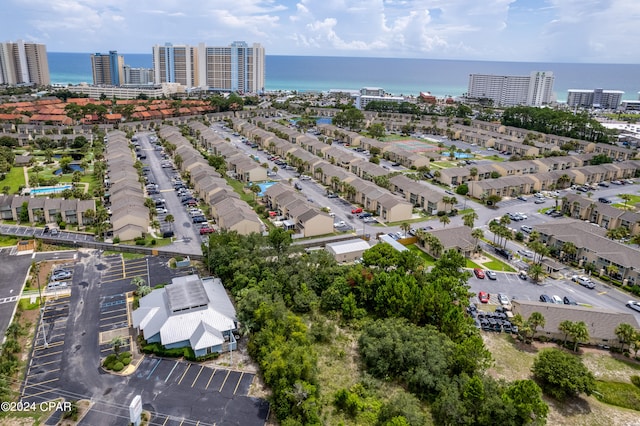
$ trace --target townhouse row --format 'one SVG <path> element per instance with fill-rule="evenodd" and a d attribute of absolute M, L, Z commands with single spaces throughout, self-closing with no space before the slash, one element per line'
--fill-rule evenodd
<path fill-rule="evenodd" d="M 562 198 L 562 204 L 561 209 L 562 213 L 572 218 L 591 222 L 606 230 L 621 228 L 622 227 L 627 229 L 631 235 L 637 235 L 640 231 L 640 213 L 617 208 L 605 203 L 597 202 L 595 200 L 576 194 L 568 194 Z"/>
<path fill-rule="evenodd" d="M 13 195 L 0 195 L 0 219 L 4 220 L 19 221 L 22 214 L 23 208 L 27 209 L 30 223 L 54 223 L 60 220 L 68 224 L 81 225 L 90 225 L 94 219 L 92 214 L 86 215 L 85 213 L 90 210 L 95 212 L 96 208 L 95 200 L 66 199 L 60 198 L 36 197 Z"/>
<path fill-rule="evenodd" d="M 188 175 L 189 180 L 197 196 L 205 202 L 209 207 L 210 214 L 219 228 L 245 235 L 253 233 L 261 233 L 265 230 L 265 226 L 252 208 L 244 201 L 240 197 L 220 174 L 214 169 L 197 149 L 183 136 L 178 128 L 171 126 L 163 126 L 158 133 L 162 139 L 175 145 L 174 160 L 179 155 L 181 160 L 176 165 L 183 175 Z M 225 144 L 233 149 L 228 142 L 216 136 L 216 142 Z M 208 133 L 204 133 L 200 137 L 212 136 Z M 195 130 L 199 127 L 193 122 L 195 126 Z"/>
<path fill-rule="evenodd" d="M 118 238 L 122 241 L 127 241 L 144 236 L 149 232 L 150 220 L 149 208 L 145 205 L 145 194 L 137 171 L 134 166 L 136 159 L 125 133 L 118 130 L 108 133 L 105 154 L 107 165 L 105 180 L 106 191 L 104 196 L 105 204 L 112 211 L 110 220 L 112 225 L 114 238 Z"/>
<path fill-rule="evenodd" d="M 638 267 L 640 263 L 640 250 L 622 243 L 614 241 L 606 237 L 606 230 L 602 228 L 580 220 L 564 218 L 556 221 L 534 226 L 534 230 L 539 233 L 541 241 L 549 247 L 557 250 L 563 256 L 562 250 L 565 243 L 572 243 L 578 249 L 573 257 L 583 267 L 587 264 L 593 265 L 597 271 L 615 276 L 626 284 L 633 285 L 640 285 L 640 271 Z"/>

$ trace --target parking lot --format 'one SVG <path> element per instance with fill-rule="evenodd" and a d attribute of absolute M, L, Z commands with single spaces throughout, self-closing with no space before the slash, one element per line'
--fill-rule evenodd
<path fill-rule="evenodd" d="M 43 311 L 41 323 L 37 330 L 31 358 L 21 393 L 23 401 L 40 403 L 58 397 L 58 383 L 61 373 L 62 359 L 64 355 L 65 336 L 67 328 L 67 321 L 69 314 L 69 296 L 47 300 Z"/>
<path fill-rule="evenodd" d="M 229 397 L 234 395 L 247 396 L 254 377 L 254 373 L 247 373 L 223 369 L 218 369 L 184 361 L 151 357 L 145 357 L 135 372 L 137 378 L 167 385 L 175 385 L 181 387 L 205 391 L 217 392 Z"/>

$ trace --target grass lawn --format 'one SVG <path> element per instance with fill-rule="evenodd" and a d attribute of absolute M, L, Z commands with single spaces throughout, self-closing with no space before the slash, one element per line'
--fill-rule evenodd
<path fill-rule="evenodd" d="M 226 178 L 227 183 L 233 188 L 235 192 L 239 194 L 241 199 L 246 202 L 253 201 L 255 200 L 255 195 L 252 193 L 246 193 L 244 190 L 244 184 L 237 180 L 227 177 Z"/>
<path fill-rule="evenodd" d="M 607 381 L 602 381 L 598 380 L 596 383 L 597 393 L 594 393 L 595 397 L 602 402 L 621 407 L 640 411 L 640 388 L 630 383 L 626 383 Z"/>
<path fill-rule="evenodd" d="M 515 269 L 491 255 L 485 252 L 484 251 L 484 256 L 485 256 L 491 259 L 492 261 L 483 263 L 484 267 L 494 271 L 509 272 L 516 272 Z"/>
<path fill-rule="evenodd" d="M 25 185 L 24 173 L 22 167 L 12 167 L 10 171 L 6 174 L 4 179 L 0 181 L 0 189 L 8 185 L 10 194 L 17 193 L 20 187 Z"/>
<path fill-rule="evenodd" d="M 18 240 L 17 237 L 13 236 L 4 235 L 0 235 L 0 247 L 5 247 L 12 246 L 16 245 Z"/>
<path fill-rule="evenodd" d="M 433 266 L 435 263 L 435 258 L 434 258 L 427 253 L 423 251 L 418 247 L 414 244 L 411 245 L 405 247 L 409 248 L 408 249 L 422 258 L 427 266 Z"/>
<path fill-rule="evenodd" d="M 472 268 L 474 269 L 479 268 L 477 269 L 482 269 L 482 267 L 469 259 L 470 258 L 466 258 L 466 268 Z"/>

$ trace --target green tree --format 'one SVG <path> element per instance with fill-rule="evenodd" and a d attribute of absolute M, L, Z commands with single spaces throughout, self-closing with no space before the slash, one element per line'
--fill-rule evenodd
<path fill-rule="evenodd" d="M 585 342 L 589 340 L 589 334 L 587 325 L 584 321 L 580 321 L 574 323 L 570 330 L 570 335 L 574 343 L 573 351 L 576 352 L 578 347 L 579 343 Z"/>
<path fill-rule="evenodd" d="M 529 267 L 528 274 L 534 282 L 539 282 L 543 274 L 543 269 L 542 265 L 535 263 L 537 264 L 534 264 Z"/>
<path fill-rule="evenodd" d="M 439 217 L 439 222 L 443 224 L 443 229 L 448 224 L 452 221 L 451 220 L 447 215 L 444 215 Z"/>
<path fill-rule="evenodd" d="M 582 393 L 589 395 L 595 390 L 595 379 L 592 373 L 587 369 L 579 358 L 557 349 L 543 349 L 536 358 L 532 370 L 535 378 L 541 386 L 544 392 L 555 399 L 562 401 L 569 397 L 576 396 Z"/>
<path fill-rule="evenodd" d="M 470 228 L 474 227 L 475 220 L 477 220 L 478 216 L 476 212 L 474 211 L 463 215 L 463 217 L 462 217 L 464 225 Z"/>
<path fill-rule="evenodd" d="M 621 323 L 615 328 L 615 333 L 619 340 L 621 345 L 620 348 L 621 351 L 625 351 L 624 350 L 625 345 L 630 344 L 633 340 L 635 333 L 635 329 L 630 324 L 626 323 Z"/>
<path fill-rule="evenodd" d="M 403 222 L 400 226 L 400 228 L 403 232 L 405 236 L 406 236 L 411 229 L 411 225 L 407 222 Z"/>
<path fill-rule="evenodd" d="M 292 238 L 290 233 L 281 228 L 273 228 L 269 233 L 267 238 L 269 245 L 275 252 L 277 259 L 281 259 L 283 255 L 287 253 L 292 242 Z"/>
<path fill-rule="evenodd" d="M 509 383 L 503 397 L 512 402 L 516 409 L 517 413 L 517 424 L 524 425 L 545 425 L 549 409 L 547 404 L 542 400 L 542 391 L 538 385 L 532 380 L 518 380 Z"/>
<path fill-rule="evenodd" d="M 367 129 L 368 132 L 371 137 L 376 139 L 380 139 L 384 137 L 386 133 L 385 125 L 382 123 L 372 123 Z"/>
<path fill-rule="evenodd" d="M 341 127 L 345 127 L 350 130 L 355 131 L 359 131 L 363 127 L 365 120 L 364 114 L 359 110 L 354 107 L 350 107 L 339 112 L 334 116 L 332 120 L 332 124 Z"/>
<path fill-rule="evenodd" d="M 125 343 L 125 339 L 121 336 L 115 336 L 110 342 L 110 344 L 113 348 L 115 354 L 118 355 L 120 351 L 120 349 Z"/>
<path fill-rule="evenodd" d="M 70 166 L 73 160 L 72 158 L 68 156 L 64 156 L 59 160 L 59 164 L 61 168 L 63 174 L 68 173 L 70 173 L 72 170 Z"/>
<path fill-rule="evenodd" d="M 165 222 L 169 224 L 172 229 L 173 225 L 175 218 L 172 214 L 167 214 L 164 219 Z"/>
<path fill-rule="evenodd" d="M 482 229 L 480 228 L 475 228 L 474 230 L 473 228 L 471 235 L 475 240 L 475 245 L 477 251 L 478 248 L 478 240 L 484 237 L 484 233 Z"/>
<path fill-rule="evenodd" d="M 558 329 L 560 331 L 564 334 L 563 346 L 565 345 L 568 337 L 573 329 L 574 325 L 574 322 L 569 320 L 564 320 L 559 324 Z"/>

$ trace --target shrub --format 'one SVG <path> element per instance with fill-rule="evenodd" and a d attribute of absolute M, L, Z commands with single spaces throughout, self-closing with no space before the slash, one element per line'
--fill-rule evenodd
<path fill-rule="evenodd" d="M 121 237 L 117 236 L 113 238 L 113 243 L 116 244 L 120 243 L 120 238 Z"/>
<path fill-rule="evenodd" d="M 131 362 L 131 358 L 122 358 L 121 361 L 124 366 L 126 366 L 130 364 Z"/>
<path fill-rule="evenodd" d="M 132 357 L 131 352 L 127 351 L 120 353 L 120 358 L 130 358 Z"/>
<path fill-rule="evenodd" d="M 152 239 L 154 240 L 151 240 L 151 244 L 152 246 L 157 244 L 157 240 L 156 239 Z"/>
<path fill-rule="evenodd" d="M 630 377 L 631 382 L 635 385 L 635 386 L 640 387 L 640 376 L 636 375 L 634 375 Z"/>
<path fill-rule="evenodd" d="M 124 364 L 121 362 L 119 361 L 115 363 L 113 367 L 113 371 L 119 372 L 120 371 L 124 368 Z"/>

